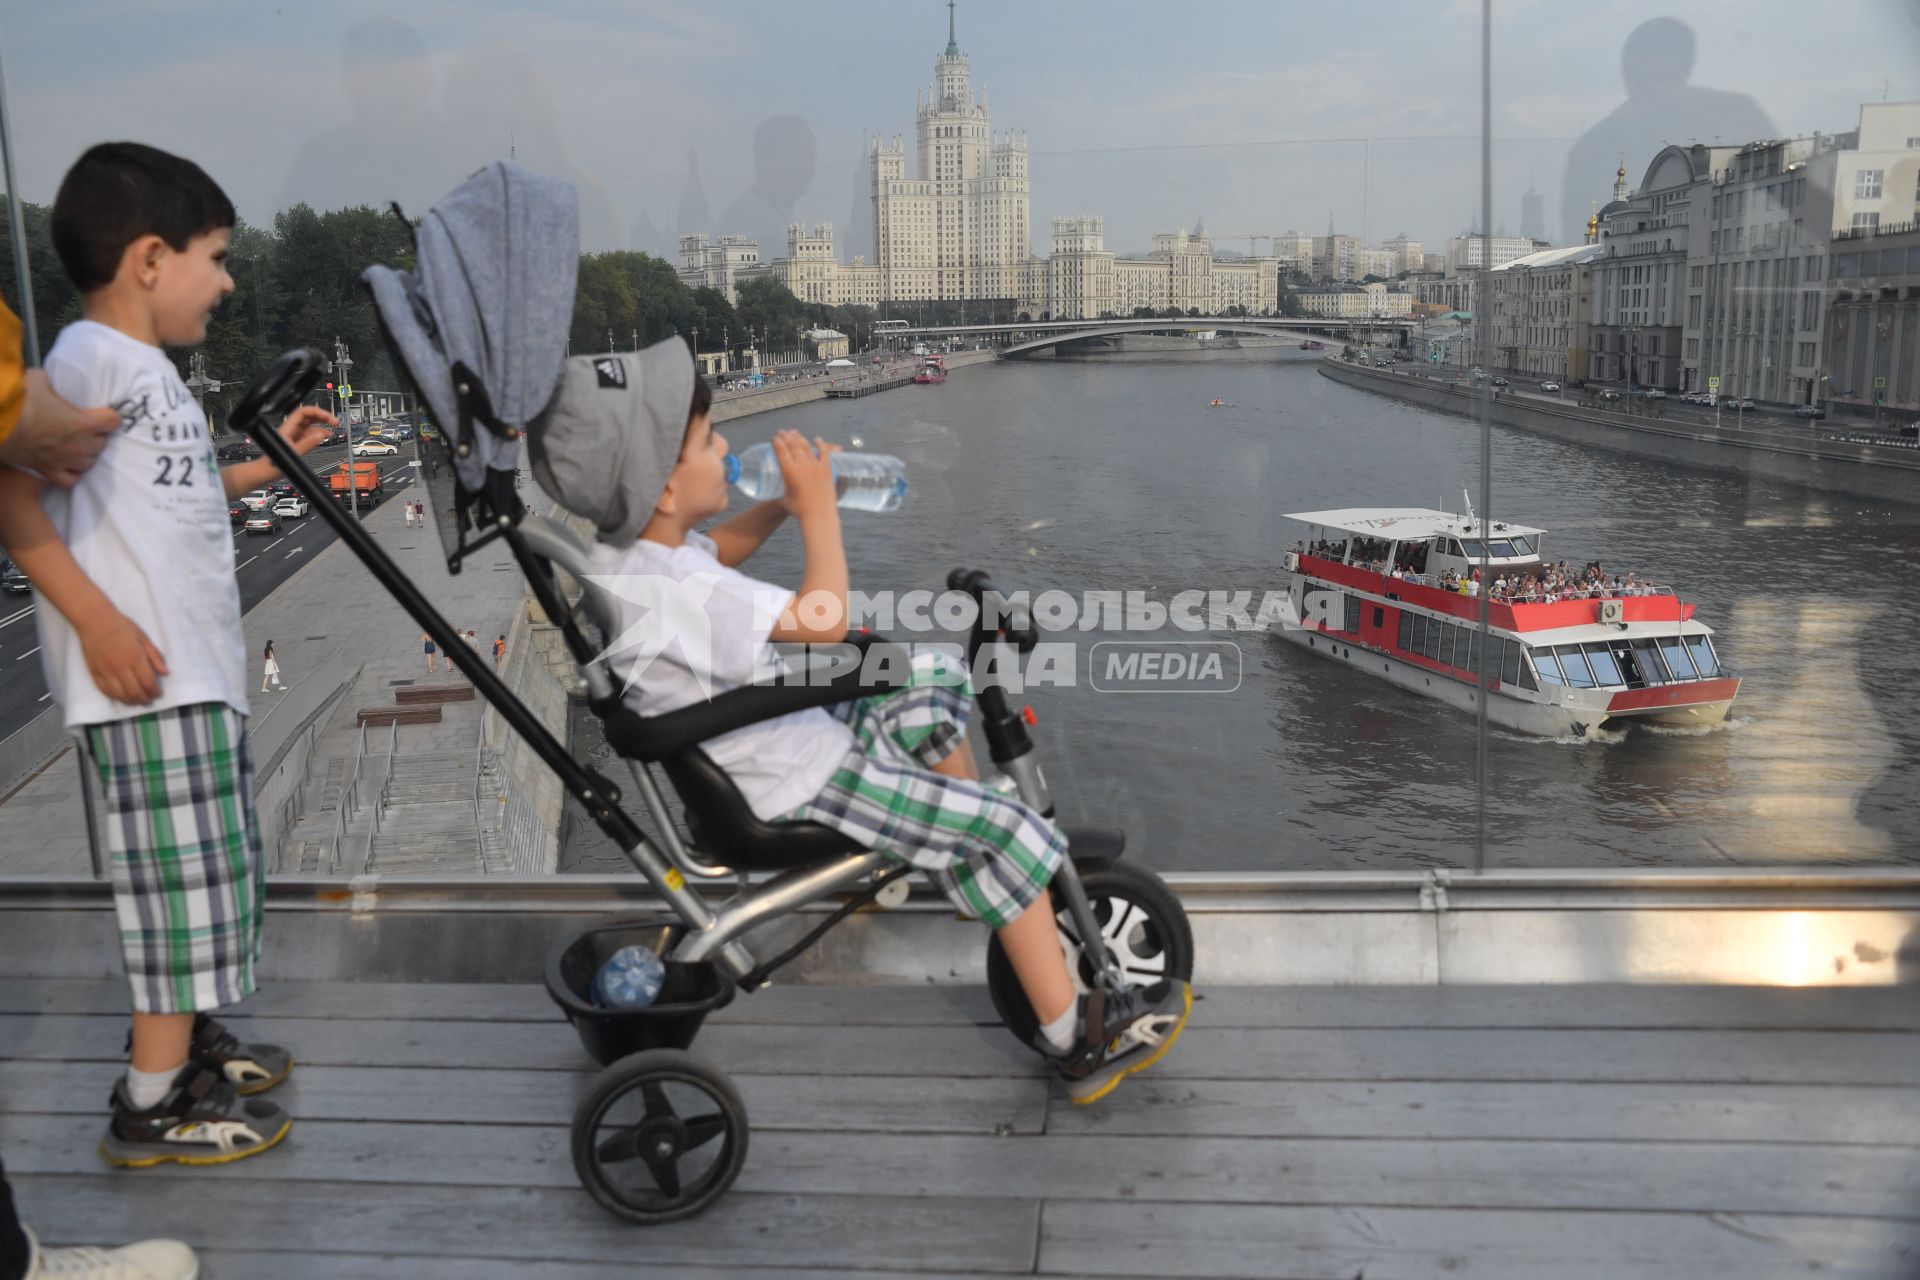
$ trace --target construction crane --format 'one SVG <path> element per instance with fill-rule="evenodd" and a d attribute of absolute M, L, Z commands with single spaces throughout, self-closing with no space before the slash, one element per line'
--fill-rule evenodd
<path fill-rule="evenodd" d="M 1214 238 L 1223 241 L 1231 241 L 1244 240 L 1248 242 L 1249 248 L 1248 257 L 1254 257 L 1260 256 L 1257 251 L 1257 242 L 1263 240 L 1271 243 L 1276 237 L 1268 235 L 1231 234 L 1221 233 Z"/>

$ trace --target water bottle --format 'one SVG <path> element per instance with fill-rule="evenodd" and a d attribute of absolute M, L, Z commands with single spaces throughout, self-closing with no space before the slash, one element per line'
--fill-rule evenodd
<path fill-rule="evenodd" d="M 638 946 L 627 946 L 615 952 L 596 974 L 591 992 L 594 1003 L 603 1007 L 617 1009 L 638 1009 L 650 1006 L 658 996 L 665 978 L 664 963 L 651 949 Z"/>
<path fill-rule="evenodd" d="M 903 461 L 888 455 L 841 452 L 831 456 L 839 507 L 874 512 L 886 512 L 898 509 L 908 488 Z M 757 502 L 777 498 L 784 494 L 784 481 L 772 443 L 759 443 L 728 457 L 728 480 Z"/>

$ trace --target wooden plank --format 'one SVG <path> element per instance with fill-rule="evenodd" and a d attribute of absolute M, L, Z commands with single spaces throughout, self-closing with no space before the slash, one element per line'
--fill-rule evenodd
<path fill-rule="evenodd" d="M 1196 991 L 1208 1026 L 1259 1028 L 1313 1027 L 1686 1029 L 1693 1030 L 1847 1030 L 1920 1031 L 1920 1003 L 1910 987 L 1809 988 L 1593 984 L 1576 986 L 1272 987 L 1218 986 Z"/>
<path fill-rule="evenodd" d="M 479 1194 L 466 1187 L 322 1182 L 297 1184 L 243 1177 L 223 1177 L 216 1202 L 197 1177 L 13 1175 L 23 1217 L 50 1239 L 90 1241 L 184 1235 L 210 1251 L 258 1249 L 266 1241 L 289 1252 L 325 1253 L 336 1249 L 406 1258 L 387 1275 L 407 1276 L 414 1256 L 625 1264 L 628 1275 L 681 1266 L 912 1270 L 932 1261 L 943 1271 L 1023 1274 L 1031 1269 L 1038 1231 L 1039 1204 L 1002 1198 L 951 1201 L 928 1198 L 728 1194 L 698 1219 L 642 1229 L 613 1218 L 577 1188 L 502 1187 Z"/>
<path fill-rule="evenodd" d="M 247 1016 L 275 1020 L 356 1018 L 369 1020 L 460 1021 L 555 1021 L 561 1015 L 542 985 L 521 983 L 418 983 L 301 982 L 267 984 L 242 1005 L 220 1015 L 224 1018 Z M 776 985 L 750 995 L 741 995 L 713 1015 L 710 1023 L 896 1026 L 999 1024 L 984 987 L 914 984 L 866 986 Z M 83 1014 L 124 1015 L 128 1009 L 127 984 L 117 979 L 32 978 L 0 980 L 0 1014 Z"/>
<path fill-rule="evenodd" d="M 774 1076 L 732 1075 L 742 1094 L 754 1129 L 836 1129 L 852 1132 L 1040 1133 L 1046 1128 L 1049 1083 L 1044 1077 L 943 1080 L 932 1090 L 924 1080 L 865 1076 Z M 300 1119 L 464 1123 L 570 1124 L 576 1104 L 593 1086 L 598 1073 L 460 1069 L 326 1068 L 302 1063 L 274 1097 Z M 115 1071 L 87 1069 L 82 1083 L 70 1065 L 52 1062 L 0 1062 L 0 1101 L 6 1112 L 97 1116 Z"/>
<path fill-rule="evenodd" d="M 1524 987 L 1306 988 L 1218 987 L 1198 994 L 1198 1025 L 1216 1028 L 1524 1028 L 1920 1031 L 1920 1002 L 1908 988 L 1582 987 L 1575 990 Z M 286 1018 L 542 1019 L 554 1015 L 554 1004 L 538 984 L 287 982 L 267 985 L 243 1006 L 248 1014 Z M 739 998 L 713 1016 L 716 1022 L 777 1023 L 822 1022 L 834 1025 L 955 1025 L 997 1023 L 984 987 L 973 985 L 818 986 L 778 984 Z M 0 979 L 0 1013 L 122 1013 L 128 1008 L 124 981 L 92 979 Z"/>
<path fill-rule="evenodd" d="M 1155 1068 L 1156 1078 L 1217 1079 L 1477 1080 L 1920 1085 L 1920 1054 L 1902 1033 L 1738 1032 L 1544 1030 L 1216 1030 L 1201 1025 L 1196 1012 L 1194 1025 L 1166 1061 Z M 752 1026 L 715 1023 L 702 1034 L 698 1049 L 723 1069 L 751 1067 L 762 1073 L 973 1077 L 1035 1074 L 1043 1069 L 1038 1057 L 998 1027 Z M 288 1048 L 313 1065 L 580 1069 L 585 1054 L 573 1035 L 557 1022 L 405 1023 L 342 1018 L 306 1024 Z M 120 1018 L 0 1015 L 0 1053 L 20 1060 L 121 1061 L 126 1025 Z M 230 1024 L 243 1036 L 253 1035 L 249 1020 L 236 1018 Z"/>
<path fill-rule="evenodd" d="M 355 717 L 359 725 L 409 724 L 438 723 L 442 717 L 441 708 L 437 705 L 422 707 L 402 707 L 398 706 L 360 709 Z"/>
<path fill-rule="evenodd" d="M 740 1191 L 959 1199 L 1005 1197 L 1037 1201 L 1061 1194 L 1087 1200 L 1456 1208 L 1816 1214 L 1920 1220 L 1920 1153 L 1913 1149 L 1792 1145 L 1319 1140 L 807 1133 L 768 1130 L 752 1135 Z M 363 1123 L 299 1120 L 285 1148 L 252 1160 L 174 1175 L 193 1180 L 272 1180 L 291 1188 L 308 1182 L 563 1188 L 577 1186 L 566 1126 L 408 1124 L 375 1141 Z M 103 1176 L 94 1148 L 103 1118 L 29 1115 L 0 1118 L 8 1168 L 25 1174 Z"/>
<path fill-rule="evenodd" d="M 1900 1088 L 1784 1085 L 1296 1081 L 1284 1082 L 1168 1079 L 1152 1073 L 1127 1081 L 1117 1105 L 1074 1106 L 1058 1100 L 1048 1113 L 1049 1134 L 1351 1138 L 1498 1138 L 1552 1140 L 1745 1141 L 1920 1146 L 1920 1097 Z"/>
<path fill-rule="evenodd" d="M 264 1252 L 213 1251 L 202 1249 L 203 1280 L 242 1280 L 267 1276 L 275 1280 L 636 1280 L 636 1264 L 627 1261 L 554 1263 L 541 1261 L 380 1255 L 360 1253 L 295 1254 Z M 931 1272 L 918 1270 L 843 1270 L 710 1266 L 677 1263 L 673 1274 L 695 1280 L 847 1280 L 852 1273 L 860 1280 L 917 1280 Z"/>
<path fill-rule="evenodd" d="M 1296 1280 L 1357 1277 L 1377 1280 L 1544 1280 L 1701 1280 L 1710 1276 L 1758 1280 L 1813 1274 L 1846 1280 L 1890 1280 L 1913 1275 L 1920 1262 L 1920 1224 L 1814 1217 L 1416 1210 L 1184 1205 L 1053 1200 L 1045 1206 L 1039 1269 L 1043 1275 L 1060 1268 L 1168 1277 L 1258 1276 Z"/>

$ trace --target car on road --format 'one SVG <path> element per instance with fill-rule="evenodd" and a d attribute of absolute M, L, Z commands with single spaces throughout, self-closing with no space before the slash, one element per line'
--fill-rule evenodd
<path fill-rule="evenodd" d="M 1503 388 L 1511 386 L 1509 380 L 1503 377 L 1496 377 L 1492 379 L 1492 386 L 1499 388 Z"/>
<path fill-rule="evenodd" d="M 1553 393 L 1557 393 L 1561 391 L 1561 384 L 1554 381 L 1544 381 L 1539 384 L 1539 390 L 1543 392 Z"/>
<path fill-rule="evenodd" d="M 243 440 L 221 445 L 216 452 L 217 459 L 221 461 L 245 461 L 262 456 L 262 450 L 251 441 Z"/>
<path fill-rule="evenodd" d="M 238 500 L 252 510 L 262 510 L 272 501 L 273 496 L 267 489 L 261 488 L 245 494 Z"/>
<path fill-rule="evenodd" d="M 302 497 L 295 494 L 280 497 L 272 507 L 273 514 L 282 518 L 303 518 L 309 514 L 310 504 Z"/>
<path fill-rule="evenodd" d="M 355 457 L 383 456 L 395 456 L 399 451 L 396 445 L 381 439 L 367 439 L 356 443 L 351 450 Z"/>
<path fill-rule="evenodd" d="M 9 563 L 3 572 L 0 572 L 0 588 L 13 595 L 26 594 L 31 591 L 31 583 L 26 574 L 16 566 Z"/>
<path fill-rule="evenodd" d="M 1757 403 L 1748 398 L 1742 397 L 1740 398 L 1729 398 L 1726 402 L 1727 406 L 1744 411 L 1750 411 L 1758 408 Z"/>
<path fill-rule="evenodd" d="M 1820 420 L 1825 418 L 1825 411 L 1820 405 L 1804 404 L 1794 407 L 1794 417 L 1813 420 Z"/>
<path fill-rule="evenodd" d="M 393 427 L 389 438 L 403 442 L 413 440 L 413 431 L 411 427 L 404 425 Z"/>
<path fill-rule="evenodd" d="M 276 499 L 289 496 L 297 495 L 297 490 L 293 483 L 289 480 L 282 478 L 272 482 L 266 487 L 268 492 Z"/>
<path fill-rule="evenodd" d="M 243 502 L 237 499 L 231 502 L 229 509 L 230 525 L 235 528 L 241 527 L 252 513 L 252 509 Z"/>
<path fill-rule="evenodd" d="M 1649 399 L 1663 399 L 1668 398 L 1665 391 L 1659 388 L 1637 387 L 1632 390 L 1632 396 Z"/>
<path fill-rule="evenodd" d="M 243 527 L 248 535 L 278 533 L 280 529 L 280 519 L 273 509 L 263 508 L 251 512 Z"/>

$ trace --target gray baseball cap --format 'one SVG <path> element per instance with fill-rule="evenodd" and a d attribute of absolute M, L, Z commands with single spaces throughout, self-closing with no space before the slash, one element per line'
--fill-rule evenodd
<path fill-rule="evenodd" d="M 555 395 L 526 433 L 532 472 L 543 490 L 564 508 L 594 522 L 601 540 L 618 546 L 632 541 L 649 520 L 677 461 L 685 434 L 696 372 L 686 342 L 674 336 L 637 352 L 568 358 Z"/>

